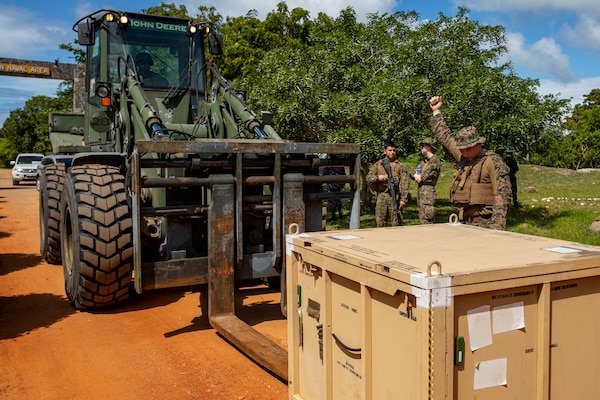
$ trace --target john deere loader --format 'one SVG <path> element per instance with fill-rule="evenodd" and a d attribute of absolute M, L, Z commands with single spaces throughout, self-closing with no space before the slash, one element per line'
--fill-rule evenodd
<path fill-rule="evenodd" d="M 139 295 L 148 290 L 202 284 L 208 284 L 208 319 L 214 328 L 251 357 L 281 377 L 287 377 L 287 352 L 235 317 L 233 284 L 261 280 L 277 283 L 284 274 L 285 236 L 288 232 L 318 231 L 324 228 L 323 202 L 335 198 L 350 203 L 350 228 L 359 228 L 359 147 L 355 144 L 307 143 L 283 140 L 271 125 L 271 114 L 258 115 L 247 107 L 243 94 L 233 89 L 213 63 L 204 57 L 222 53 L 221 37 L 211 31 L 211 24 L 191 20 L 109 10 L 100 10 L 77 21 L 73 27 L 86 51 L 83 114 L 51 114 L 48 119 L 53 152 L 75 154 L 71 166 L 57 164 L 46 167 L 40 180 L 40 252 L 49 263 L 62 264 L 66 293 L 73 306 L 79 309 L 113 306 L 127 299 L 134 289 Z M 347 175 L 324 175 L 319 172 L 327 166 L 344 166 Z M 330 194 L 324 189 L 328 183 L 344 184 L 344 191 Z M 282 312 L 286 312 L 285 295 L 282 296 Z"/>

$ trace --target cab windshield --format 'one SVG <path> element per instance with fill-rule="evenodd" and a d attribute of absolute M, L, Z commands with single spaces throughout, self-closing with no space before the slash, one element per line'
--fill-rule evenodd
<path fill-rule="evenodd" d="M 128 25 L 123 27 L 116 23 L 109 24 L 108 33 L 108 59 L 105 63 L 100 56 L 100 46 L 101 40 L 97 39 L 91 49 L 92 65 L 91 75 L 95 76 L 97 80 L 102 80 L 101 71 L 106 68 L 108 81 L 118 85 L 120 81 L 119 74 L 125 73 L 124 60 L 133 60 L 138 74 L 145 88 L 166 89 L 174 88 L 182 90 L 203 88 L 204 78 L 200 72 L 202 64 L 202 55 L 201 46 L 194 46 L 194 43 L 202 43 L 199 34 L 190 37 L 187 32 L 188 28 L 187 21 L 178 19 L 148 16 L 136 14 L 131 16 Z M 102 34 L 97 30 L 96 35 Z"/>
<path fill-rule="evenodd" d="M 133 57 L 137 71 L 146 87 L 166 88 L 175 87 L 187 89 L 188 83 L 190 52 L 190 38 L 187 33 L 187 24 L 160 21 L 156 20 L 144 20 L 133 17 L 126 28 L 122 30 L 122 44 L 117 40 L 111 41 L 110 53 L 121 55 L 127 54 Z"/>

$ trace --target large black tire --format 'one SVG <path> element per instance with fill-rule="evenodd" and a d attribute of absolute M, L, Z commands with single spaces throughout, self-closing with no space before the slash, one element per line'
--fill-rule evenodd
<path fill-rule="evenodd" d="M 76 309 L 105 307 L 119 303 L 128 298 L 132 279 L 133 245 L 132 220 L 126 196 L 125 178 L 117 168 L 101 165 L 73 166 L 65 177 L 63 198 L 61 202 L 61 221 L 60 225 L 62 256 L 66 295 Z"/>
<path fill-rule="evenodd" d="M 60 199 L 63 188 L 64 177 L 66 168 L 64 164 L 57 164 L 55 165 L 48 165 L 41 171 L 38 179 L 39 185 L 39 216 L 40 238 L 40 254 L 48 264 L 61 265 L 60 230 L 59 232 L 60 216 Z"/>

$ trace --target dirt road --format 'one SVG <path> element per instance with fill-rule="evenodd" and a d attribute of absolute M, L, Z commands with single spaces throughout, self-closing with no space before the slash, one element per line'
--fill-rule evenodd
<path fill-rule="evenodd" d="M 98 312 L 75 311 L 70 305 L 64 293 L 62 267 L 45 263 L 39 255 L 38 195 L 34 184 L 11 185 L 10 170 L 0 168 L 0 399 L 16 399 L 177 399 L 262 400 L 287 398 L 287 384 L 263 369 L 233 347 L 210 326 L 205 311 L 200 308 L 200 296 L 206 296 L 206 286 L 146 292 L 117 308 Z M 238 316 L 283 347 L 287 347 L 286 324 L 279 310 L 279 295 L 263 285 L 238 290 L 235 301 L 244 304 L 243 308 L 238 307 Z"/>

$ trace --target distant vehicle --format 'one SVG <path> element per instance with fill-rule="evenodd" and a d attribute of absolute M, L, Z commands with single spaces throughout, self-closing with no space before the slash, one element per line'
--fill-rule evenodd
<path fill-rule="evenodd" d="M 37 153 L 22 153 L 17 156 L 16 161 L 12 161 L 9 163 L 13 166 L 12 171 L 12 181 L 13 185 L 17 185 L 23 181 L 37 181 L 37 167 L 45 155 Z"/>
<path fill-rule="evenodd" d="M 40 182 L 41 170 L 48 165 L 52 165 L 60 163 L 64 163 L 67 167 L 71 166 L 73 155 L 55 155 L 47 155 L 42 158 L 41 162 L 37 165 L 36 178 L 36 184 L 38 191 L 40 188 Z"/>

